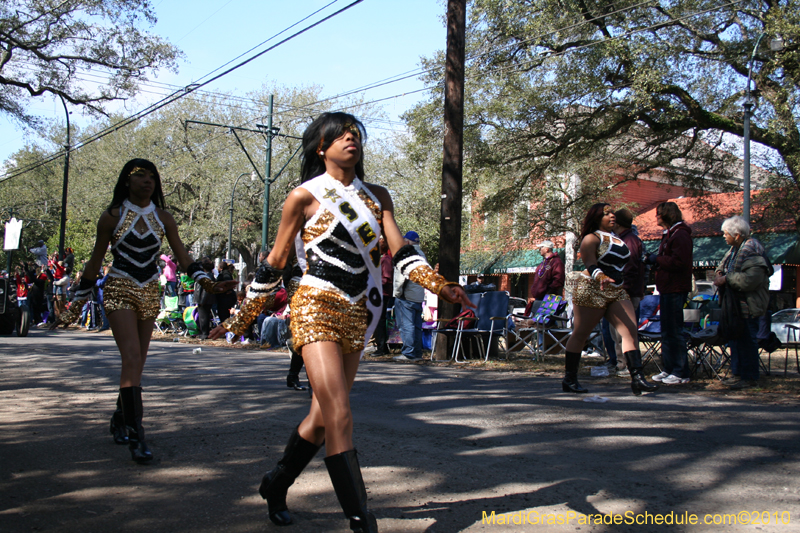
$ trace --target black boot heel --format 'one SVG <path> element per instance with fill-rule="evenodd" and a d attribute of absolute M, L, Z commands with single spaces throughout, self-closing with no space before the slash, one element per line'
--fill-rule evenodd
<path fill-rule="evenodd" d="M 287 387 L 292 388 L 295 390 L 301 391 L 306 390 L 306 387 L 302 386 L 299 378 L 299 374 L 289 373 L 286 378 L 287 382 Z"/>
<path fill-rule="evenodd" d="M 631 376 L 631 388 L 634 395 L 640 396 L 644 392 L 654 392 L 660 388 L 657 384 L 648 382 L 644 376 L 641 358 L 641 352 L 638 350 L 633 350 L 624 353 Z"/>
<path fill-rule="evenodd" d="M 583 388 L 579 383 L 577 377 L 577 373 L 567 372 L 562 382 L 562 388 L 563 392 L 567 392 L 579 394 L 588 393 L 588 389 Z"/>
<path fill-rule="evenodd" d="M 145 438 L 145 434 L 142 426 L 143 412 L 141 387 L 126 387 L 120 389 L 124 420 L 128 431 L 128 443 L 131 454 L 131 458 L 138 463 L 147 463 L 153 459 L 153 455 L 146 443 Z"/>
<path fill-rule="evenodd" d="M 632 370 L 631 375 L 632 379 L 631 383 L 631 387 L 633 394 L 638 396 L 642 394 L 642 392 L 656 392 L 659 388 L 658 384 L 647 382 L 641 369 L 637 370 Z"/>
<path fill-rule="evenodd" d="M 259 493 L 263 499 L 267 501 L 270 519 L 276 526 L 284 526 L 291 525 L 293 521 L 288 509 L 286 502 L 287 493 L 289 488 L 304 469 L 317 453 L 321 447 L 303 439 L 295 429 L 288 442 L 282 458 L 274 469 L 266 473 L 263 477 L 259 489 Z"/>

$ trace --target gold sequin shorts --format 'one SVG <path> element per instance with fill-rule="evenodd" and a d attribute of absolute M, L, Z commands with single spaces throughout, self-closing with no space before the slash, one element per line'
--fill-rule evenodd
<path fill-rule="evenodd" d="M 368 318 L 366 303 L 366 297 L 353 304 L 332 292 L 302 284 L 295 293 L 291 301 L 291 319 L 290 326 L 295 350 L 299 352 L 304 345 L 316 342 L 330 341 L 341 345 L 344 354 L 363 350 Z"/>
<path fill-rule="evenodd" d="M 159 292 L 159 283 L 157 279 L 141 287 L 132 281 L 124 278 L 110 277 L 106 280 L 103 290 L 103 303 L 106 314 L 110 315 L 113 311 L 126 309 L 133 310 L 140 321 L 154 320 L 160 311 Z"/>
<path fill-rule="evenodd" d="M 567 287 L 572 290 L 572 299 L 573 305 L 596 309 L 605 309 L 612 303 L 618 301 L 622 301 L 630 299 L 626 291 L 621 287 L 616 287 L 608 285 L 605 290 L 600 290 L 600 281 L 593 279 L 583 272 L 572 272 L 567 275 Z"/>

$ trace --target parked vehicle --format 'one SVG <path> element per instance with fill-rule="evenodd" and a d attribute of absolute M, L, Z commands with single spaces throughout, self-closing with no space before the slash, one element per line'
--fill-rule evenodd
<path fill-rule="evenodd" d="M 789 334 L 789 328 L 784 327 L 787 325 L 791 325 L 800 328 L 800 309 L 796 308 L 791 308 L 778 311 L 772 315 L 772 320 L 771 329 L 777 336 L 782 343 L 787 343 L 787 335 L 789 340 L 794 341 L 800 340 L 800 332 L 798 332 L 793 336 Z"/>
<path fill-rule="evenodd" d="M 717 292 L 717 288 L 712 281 L 700 280 L 696 281 L 697 295 L 702 296 L 706 299 L 712 299 L 716 296 Z"/>

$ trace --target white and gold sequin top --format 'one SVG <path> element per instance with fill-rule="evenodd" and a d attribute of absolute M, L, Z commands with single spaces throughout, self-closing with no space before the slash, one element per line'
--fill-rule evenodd
<path fill-rule="evenodd" d="M 306 251 L 307 269 L 300 282 L 300 286 L 309 286 L 332 292 L 354 304 L 366 295 L 370 273 L 359 250 L 355 245 L 352 237 L 346 227 L 342 225 L 330 211 L 321 206 L 317 212 L 306 223 L 300 232 Z M 379 222 L 383 221 L 380 201 L 365 187 L 361 181 L 357 180 L 344 190 L 354 200 L 364 203 Z"/>
<path fill-rule="evenodd" d="M 165 232 L 163 224 L 158 217 L 155 204 L 151 203 L 145 208 L 138 207 L 126 199 L 120 208 L 120 219 L 114 231 L 111 246 L 111 252 L 114 258 L 113 263 L 109 271 L 109 276 L 123 278 L 130 280 L 141 287 L 158 278 L 158 271 L 156 261 L 159 255 Z M 146 229 L 142 232 L 136 227 L 143 224 Z"/>

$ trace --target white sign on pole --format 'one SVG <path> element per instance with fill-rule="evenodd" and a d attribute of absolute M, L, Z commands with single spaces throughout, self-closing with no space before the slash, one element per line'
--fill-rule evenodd
<path fill-rule="evenodd" d="M 10 221 L 5 224 L 5 229 L 4 250 L 8 251 L 20 249 L 19 248 L 22 226 L 22 221 L 12 217 Z"/>

